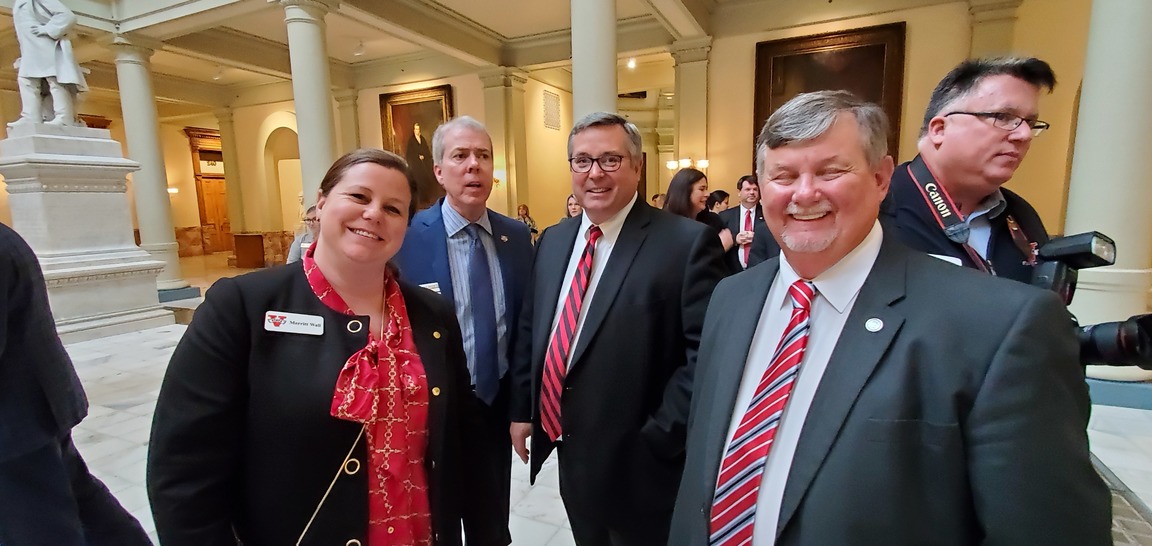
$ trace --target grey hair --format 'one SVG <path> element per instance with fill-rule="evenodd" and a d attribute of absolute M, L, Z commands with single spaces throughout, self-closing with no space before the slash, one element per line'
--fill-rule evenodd
<path fill-rule="evenodd" d="M 435 131 L 432 137 L 432 152 L 434 165 L 440 165 L 443 157 L 444 149 L 444 140 L 447 133 L 458 128 L 463 128 L 483 133 L 491 139 L 485 125 L 474 118 L 466 115 L 454 118 L 440 125 Z"/>
<path fill-rule="evenodd" d="M 889 128 L 887 116 L 878 105 L 865 101 L 846 91 L 818 91 L 798 95 L 784 104 L 769 117 L 757 138 L 756 153 L 756 170 L 759 177 L 764 177 L 764 157 L 767 150 L 779 148 L 794 143 L 811 141 L 820 137 L 829 131 L 842 112 L 853 114 L 859 129 L 862 148 L 870 167 L 876 167 L 887 154 L 887 139 Z"/>
<path fill-rule="evenodd" d="M 946 108 L 972 93 L 984 78 L 1000 75 L 1008 75 L 1024 81 L 1039 89 L 1045 89 L 1050 93 L 1056 85 L 1056 77 L 1050 65 L 1046 62 L 1034 57 L 1009 57 L 966 59 L 950 71 L 938 84 L 932 94 L 922 122 L 920 133 L 921 138 L 927 134 L 929 122 Z"/>
<path fill-rule="evenodd" d="M 572 142 L 574 137 L 581 132 L 592 127 L 605 126 L 621 126 L 628 136 L 628 152 L 632 161 L 637 164 L 642 158 L 642 141 L 639 129 L 634 124 L 618 114 L 605 112 L 594 112 L 583 117 L 575 123 L 569 135 L 567 149 L 569 158 L 573 155 Z"/>

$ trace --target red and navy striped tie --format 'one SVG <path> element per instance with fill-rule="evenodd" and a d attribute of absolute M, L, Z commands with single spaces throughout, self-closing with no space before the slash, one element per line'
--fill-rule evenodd
<path fill-rule="evenodd" d="M 712 508 L 709 545 L 714 546 L 733 546 L 750 544 L 752 540 L 758 492 L 767 458 L 801 363 L 808 339 L 810 308 L 815 295 L 815 286 L 810 282 L 798 280 L 789 287 L 793 307 L 790 321 L 768 367 L 759 381 L 753 397 L 735 432 L 722 461 Z"/>
<path fill-rule="evenodd" d="M 563 305 L 560 318 L 546 353 L 542 379 L 540 406 L 541 423 L 550 440 L 555 441 L 562 435 L 560 402 L 571 345 L 574 338 L 585 294 L 589 283 L 596 241 L 602 236 L 602 230 L 594 225 L 589 228 L 587 242 Z"/>

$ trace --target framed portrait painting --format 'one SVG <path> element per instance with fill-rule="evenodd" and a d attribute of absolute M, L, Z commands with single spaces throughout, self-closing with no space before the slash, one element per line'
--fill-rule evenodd
<path fill-rule="evenodd" d="M 801 93 L 822 90 L 848 90 L 863 99 L 881 105 L 890 120 L 889 153 L 895 158 L 898 152 L 904 65 L 905 22 L 811 36 L 757 43 L 756 50 L 754 114 L 755 118 L 753 143 L 770 114 L 790 99 Z"/>
<path fill-rule="evenodd" d="M 431 137 L 438 127 L 453 116 L 453 98 L 451 85 L 443 85 L 429 88 L 395 93 L 381 94 L 379 98 L 384 147 L 404 157 L 408 162 L 417 186 L 416 202 L 419 209 L 427 208 L 443 195 L 443 191 L 435 179 L 431 149 Z"/>

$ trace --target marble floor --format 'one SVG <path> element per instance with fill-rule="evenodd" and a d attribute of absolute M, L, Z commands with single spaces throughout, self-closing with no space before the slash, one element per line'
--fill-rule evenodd
<path fill-rule="evenodd" d="M 124 506 L 153 534 L 154 530 L 144 485 L 146 452 L 153 410 L 165 369 L 172 351 L 185 329 L 181 324 L 72 344 L 67 347 L 88 395 L 90 406 L 89 416 L 74 430 L 74 440 L 95 475 L 103 480 Z M 557 469 L 554 458 L 545 464 L 535 486 L 528 484 L 528 467 L 517 459 L 513 461 L 510 528 L 514 544 L 530 546 L 559 546 L 574 545 L 559 494 Z"/>

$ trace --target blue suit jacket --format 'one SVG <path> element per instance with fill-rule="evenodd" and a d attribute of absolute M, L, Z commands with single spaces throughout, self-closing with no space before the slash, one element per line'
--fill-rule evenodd
<path fill-rule="evenodd" d="M 453 281 L 450 270 L 446 234 L 442 213 L 446 201 L 442 198 L 432 206 L 419 212 L 414 216 L 401 248 L 393 260 L 404 280 L 416 284 L 438 283 L 442 296 L 454 305 Z M 520 222 L 489 210 L 488 213 L 504 286 L 506 314 L 505 321 L 509 338 L 507 358 L 511 361 L 511 349 L 515 343 L 515 328 L 523 299 L 524 290 L 528 283 L 533 259 L 533 249 L 528 228 Z M 466 278 L 457 280 L 466 283 Z"/>

